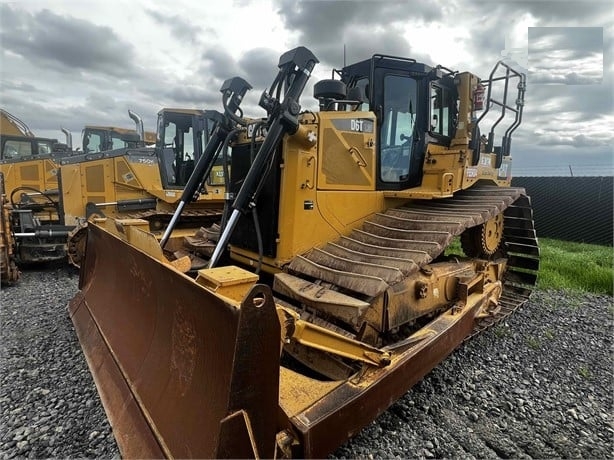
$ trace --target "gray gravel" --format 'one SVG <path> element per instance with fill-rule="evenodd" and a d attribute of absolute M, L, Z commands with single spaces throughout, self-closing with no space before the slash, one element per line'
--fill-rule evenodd
<path fill-rule="evenodd" d="M 471 340 L 457 351 L 374 422 L 331 455 L 335 458 L 614 458 L 614 424 L 613 409 L 614 371 L 613 348 L 614 310 L 612 296 L 537 291 L 529 303 L 505 322 Z M 41 271 L 25 271 L 18 286 L 2 289 L 0 299 L 0 458 L 118 458 L 119 453 L 66 310 L 67 301 L 76 293 L 78 275 L 67 268 L 48 268 Z"/>

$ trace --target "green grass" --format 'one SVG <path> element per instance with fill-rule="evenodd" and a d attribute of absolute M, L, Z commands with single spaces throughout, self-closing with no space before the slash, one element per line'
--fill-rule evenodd
<path fill-rule="evenodd" d="M 586 379 L 588 379 L 591 377 L 591 373 L 589 369 L 587 367 L 583 366 L 581 366 L 578 370 L 579 375 Z"/>
<path fill-rule="evenodd" d="M 531 336 L 526 339 L 527 343 L 528 346 L 533 349 L 536 350 L 540 348 L 541 342 L 536 338 Z"/>
<path fill-rule="evenodd" d="M 496 336 L 500 338 L 507 337 L 512 335 L 510 328 L 502 323 L 498 323 L 500 324 L 495 325 L 493 329 Z"/>
<path fill-rule="evenodd" d="M 547 328 L 544 333 L 545 337 L 550 340 L 552 340 L 555 338 L 555 334 L 553 330 L 549 328 Z"/>
<path fill-rule="evenodd" d="M 614 251 L 612 247 L 581 243 L 568 242 L 544 238 L 540 238 L 540 267 L 538 285 L 539 289 L 563 289 L 573 291 L 586 291 L 596 293 L 613 295 L 614 287 Z"/>
<path fill-rule="evenodd" d="M 605 246 L 556 240 L 547 238 L 539 238 L 540 252 L 540 268 L 538 278 L 538 289 L 551 289 L 614 295 L 614 249 L 610 246 Z M 445 252 L 447 254 L 463 254 L 459 239 L 455 238 Z"/>

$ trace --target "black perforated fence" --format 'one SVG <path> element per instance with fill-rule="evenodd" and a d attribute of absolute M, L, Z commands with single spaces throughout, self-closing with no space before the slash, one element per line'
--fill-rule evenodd
<path fill-rule="evenodd" d="M 614 231 L 613 225 L 614 215 L 613 199 L 614 191 L 614 177 L 610 176 L 602 177 L 515 177 L 512 181 L 513 186 L 525 188 L 532 201 L 536 231 L 538 236 L 562 240 L 607 245 L 612 246 Z"/>

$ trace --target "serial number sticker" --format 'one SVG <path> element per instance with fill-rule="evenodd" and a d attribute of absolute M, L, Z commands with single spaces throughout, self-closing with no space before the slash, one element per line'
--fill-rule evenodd
<path fill-rule="evenodd" d="M 172 191 L 167 191 L 165 192 L 166 196 L 170 197 L 174 197 L 176 196 L 176 192 Z"/>
<path fill-rule="evenodd" d="M 466 173 L 466 177 L 469 178 L 476 178 L 478 175 L 478 169 L 476 168 L 467 168 Z"/>
<path fill-rule="evenodd" d="M 503 163 L 499 169 L 498 172 L 498 177 L 507 177 L 508 173 L 508 165 L 507 163 Z"/>
<path fill-rule="evenodd" d="M 480 160 L 480 164 L 487 167 L 491 167 L 491 157 L 487 156 L 485 157 L 481 157 Z"/>

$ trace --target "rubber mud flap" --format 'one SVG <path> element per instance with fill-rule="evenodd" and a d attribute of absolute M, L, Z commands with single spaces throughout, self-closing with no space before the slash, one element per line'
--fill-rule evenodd
<path fill-rule="evenodd" d="M 211 293 L 188 277 L 151 257 L 96 225 L 89 225 L 88 230 L 87 255 L 81 269 L 80 292 L 69 305 L 71 316 L 123 458 L 175 457 L 180 458 L 212 458 L 218 455 L 221 422 L 234 412 L 244 409 L 255 429 L 253 442 L 262 457 L 274 456 L 275 430 L 278 396 L 280 334 L 273 298 L 268 288 L 255 285 L 240 308 Z M 246 450 L 237 445 L 237 454 Z"/>

